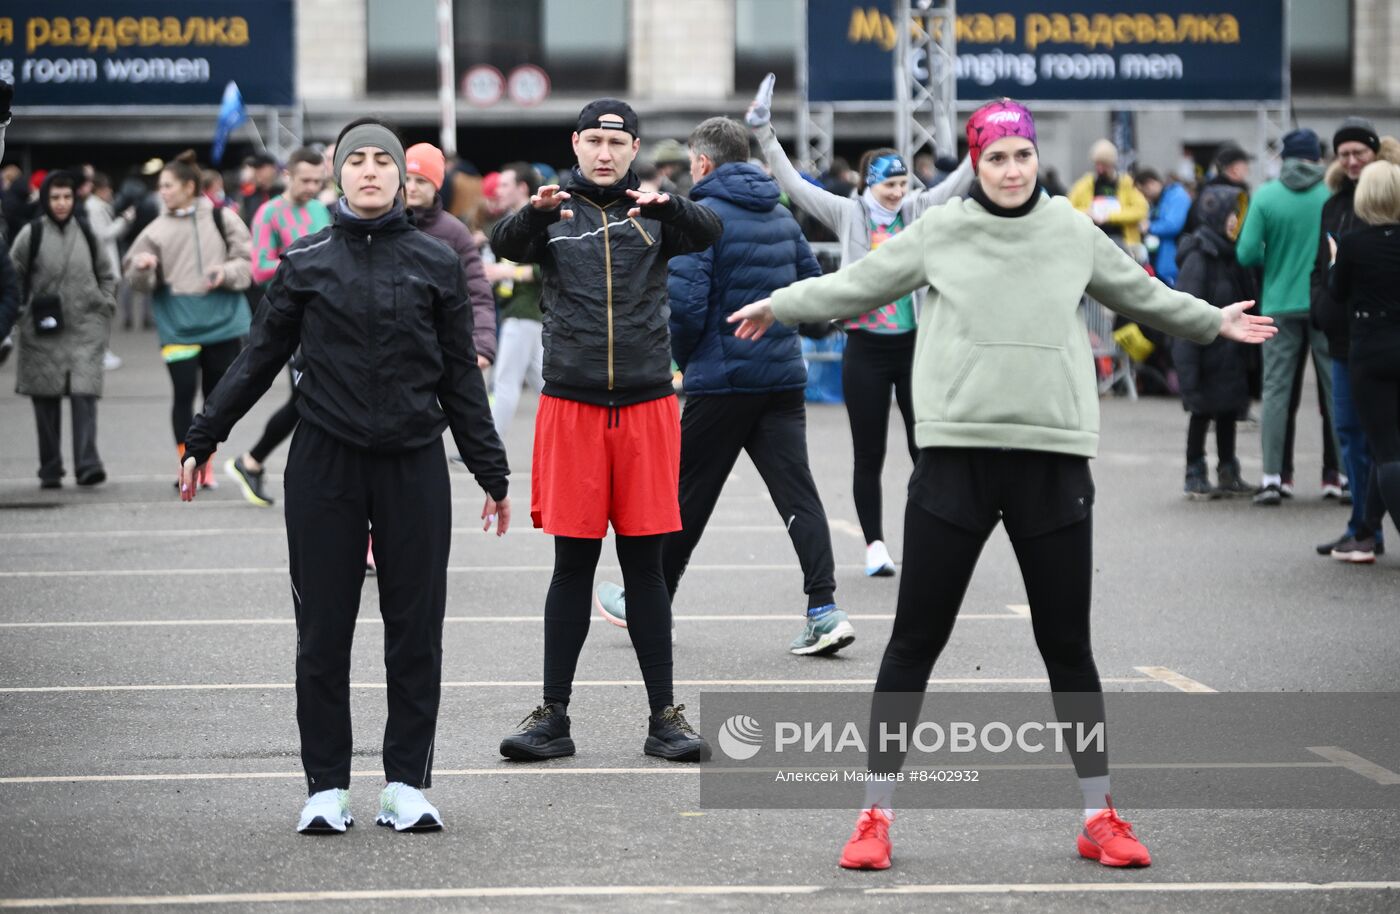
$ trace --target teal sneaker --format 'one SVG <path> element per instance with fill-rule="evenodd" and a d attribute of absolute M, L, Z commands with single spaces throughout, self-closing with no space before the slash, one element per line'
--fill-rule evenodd
<path fill-rule="evenodd" d="M 855 632 L 846 614 L 832 604 L 829 608 L 815 616 L 809 615 L 802 633 L 792 641 L 789 647 L 790 653 L 806 656 L 824 656 L 833 654 L 853 643 L 855 639 Z"/>
<path fill-rule="evenodd" d="M 594 595 L 594 604 L 601 616 L 610 623 L 625 629 L 627 625 L 625 592 L 623 588 L 616 584 L 609 582 L 603 582 L 598 585 Z M 673 618 L 671 628 L 671 644 L 676 644 L 675 622 Z"/>
<path fill-rule="evenodd" d="M 625 590 L 620 586 L 610 582 L 603 582 L 598 585 L 594 595 L 594 603 L 600 614 L 609 622 L 622 628 L 627 628 Z"/>

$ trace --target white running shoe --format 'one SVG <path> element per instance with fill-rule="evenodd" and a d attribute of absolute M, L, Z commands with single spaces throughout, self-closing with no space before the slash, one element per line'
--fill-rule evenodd
<path fill-rule="evenodd" d="M 867 545 L 865 572 L 867 576 L 889 577 L 896 575 L 896 569 L 891 557 L 884 543 L 879 539 Z"/>
<path fill-rule="evenodd" d="M 442 829 L 443 824 L 438 810 L 428 802 L 421 791 L 401 782 L 393 782 L 386 785 L 380 796 L 380 810 L 375 823 L 382 826 L 391 826 L 397 831 L 425 831 Z"/>
<path fill-rule="evenodd" d="M 353 818 L 349 810 L 349 791 L 344 789 L 327 789 L 311 795 L 304 805 L 296 830 L 301 833 L 344 833 L 348 827 L 353 826 Z"/>

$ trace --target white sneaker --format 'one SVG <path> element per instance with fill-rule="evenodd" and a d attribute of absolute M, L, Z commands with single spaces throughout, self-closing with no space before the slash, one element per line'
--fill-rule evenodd
<path fill-rule="evenodd" d="M 887 577 L 896 575 L 896 568 L 883 541 L 876 540 L 867 546 L 865 574 L 869 576 Z"/>
<path fill-rule="evenodd" d="M 443 824 L 438 810 L 428 802 L 421 791 L 401 782 L 393 782 L 386 785 L 380 796 L 380 810 L 375 823 L 382 826 L 391 826 L 397 831 L 424 831 L 441 829 Z"/>
<path fill-rule="evenodd" d="M 344 833 L 348 827 L 353 826 L 353 818 L 349 811 L 349 791 L 344 789 L 327 789 L 311 795 L 304 805 L 296 830 L 302 833 Z"/>

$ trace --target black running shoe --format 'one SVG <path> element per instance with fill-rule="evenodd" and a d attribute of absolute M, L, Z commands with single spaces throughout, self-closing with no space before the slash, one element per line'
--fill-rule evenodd
<path fill-rule="evenodd" d="M 536 708 L 520 723 L 518 732 L 506 737 L 500 745 L 500 752 L 504 757 L 519 761 L 534 761 L 575 755 L 575 746 L 570 734 L 570 721 L 562 705 L 547 703 Z"/>
<path fill-rule="evenodd" d="M 1315 550 L 1319 556 L 1330 556 L 1333 550 L 1352 539 L 1351 534 L 1345 533 L 1335 540 L 1317 544 Z"/>
<path fill-rule="evenodd" d="M 709 744 L 688 722 L 682 714 L 684 704 L 675 706 L 667 706 L 660 715 L 649 716 L 649 733 L 644 746 L 645 754 L 673 761 L 696 762 L 710 760 L 711 750 Z"/>
<path fill-rule="evenodd" d="M 224 468 L 226 475 L 238 484 L 246 500 L 252 504 L 261 507 L 270 507 L 274 502 L 273 498 L 265 494 L 263 486 L 264 470 L 255 472 L 248 469 L 240 457 L 226 461 Z"/>

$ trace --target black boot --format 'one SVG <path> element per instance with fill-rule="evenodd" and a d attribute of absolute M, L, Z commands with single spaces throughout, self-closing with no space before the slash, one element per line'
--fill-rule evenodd
<path fill-rule="evenodd" d="M 556 703 L 546 703 L 536 708 L 520 723 L 518 732 L 507 736 L 500 745 L 500 752 L 504 757 L 520 761 L 534 761 L 575 755 L 575 746 L 570 735 L 570 720 L 566 714 L 564 706 Z"/>
<path fill-rule="evenodd" d="M 1184 492 L 1187 498 L 1193 500 L 1207 500 L 1216 496 L 1210 484 L 1207 467 L 1204 458 L 1188 462 L 1185 475 Z"/>
<path fill-rule="evenodd" d="M 1240 497 L 1252 495 L 1256 489 L 1255 485 L 1242 480 L 1240 466 L 1238 459 L 1233 459 L 1229 461 L 1222 461 L 1217 466 L 1218 484 L 1216 490 L 1217 494 L 1224 497 Z"/>
<path fill-rule="evenodd" d="M 696 732 L 681 713 L 686 706 L 667 706 L 661 714 L 649 716 L 649 733 L 644 746 L 645 754 L 673 761 L 696 762 L 709 760 L 711 753 L 710 747 L 706 740 Z"/>

